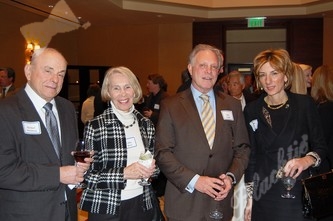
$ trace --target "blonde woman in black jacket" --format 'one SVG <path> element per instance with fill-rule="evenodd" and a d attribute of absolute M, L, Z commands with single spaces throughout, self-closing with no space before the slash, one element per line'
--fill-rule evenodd
<path fill-rule="evenodd" d="M 246 106 L 244 112 L 250 138 L 251 146 L 251 153 L 248 167 L 245 174 L 245 182 L 247 182 L 248 196 L 249 197 L 245 215 L 247 220 L 258 221 L 282 221 L 300 221 L 307 220 L 303 218 L 302 209 L 302 190 L 301 179 L 309 176 L 308 172 L 308 168 L 320 166 L 321 159 L 325 158 L 327 150 L 323 134 L 317 109 L 313 100 L 310 96 L 295 94 L 287 91 L 290 86 L 293 67 L 288 52 L 282 49 L 276 50 L 267 50 L 260 53 L 254 58 L 254 72 L 258 86 L 265 91 L 257 100 L 252 102 Z M 291 176 L 296 179 L 296 183 L 290 192 L 296 197 L 293 199 L 285 199 L 280 196 L 286 191 L 281 181 L 278 177 L 282 172 L 287 176 Z M 281 167 L 281 173 L 277 173 Z"/>

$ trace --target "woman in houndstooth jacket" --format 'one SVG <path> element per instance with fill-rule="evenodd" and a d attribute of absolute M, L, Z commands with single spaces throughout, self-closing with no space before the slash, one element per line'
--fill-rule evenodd
<path fill-rule="evenodd" d="M 86 126 L 84 135 L 86 143 L 95 151 L 94 160 L 90 169 L 86 175 L 87 188 L 83 192 L 80 204 L 81 209 L 88 211 L 89 220 L 95 221 L 108 220 L 137 220 L 148 221 L 152 220 L 153 213 L 152 196 L 151 188 L 146 186 L 140 186 L 139 182 L 141 178 L 147 178 L 157 175 L 154 159 L 149 169 L 137 162 L 141 153 L 149 150 L 153 155 L 155 130 L 151 121 L 140 114 L 134 107 L 133 103 L 137 102 L 142 97 L 142 91 L 136 77 L 128 68 L 122 67 L 117 67 L 108 69 L 103 83 L 101 92 L 103 100 L 110 102 L 109 106 L 103 113 L 92 120 Z"/>

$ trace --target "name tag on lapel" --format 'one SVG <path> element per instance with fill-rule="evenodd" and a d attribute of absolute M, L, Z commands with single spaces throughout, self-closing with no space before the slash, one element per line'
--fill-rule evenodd
<path fill-rule="evenodd" d="M 26 121 L 22 121 L 23 129 L 25 134 L 30 135 L 40 135 L 41 133 L 41 129 L 40 122 L 38 121 L 30 122 Z"/>
<path fill-rule="evenodd" d="M 233 114 L 231 110 L 221 110 L 222 116 L 224 120 L 234 121 L 234 119 Z"/>

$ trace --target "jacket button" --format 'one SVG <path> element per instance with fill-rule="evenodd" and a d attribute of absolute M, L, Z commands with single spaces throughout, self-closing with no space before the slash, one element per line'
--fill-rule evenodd
<path fill-rule="evenodd" d="M 213 155 L 211 154 L 210 153 L 209 158 L 212 158 Z"/>

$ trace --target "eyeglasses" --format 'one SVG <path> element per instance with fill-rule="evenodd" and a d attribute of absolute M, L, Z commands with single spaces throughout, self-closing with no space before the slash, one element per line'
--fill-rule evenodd
<path fill-rule="evenodd" d="M 219 72 L 220 69 L 218 65 L 211 65 L 209 66 L 208 64 L 204 63 L 203 64 L 199 64 L 198 67 L 202 70 L 208 71 L 209 69 L 214 72 Z"/>

